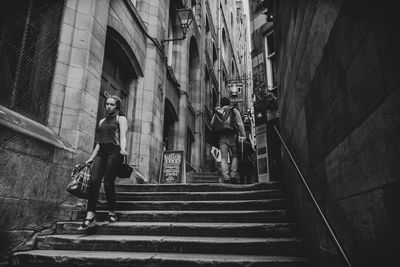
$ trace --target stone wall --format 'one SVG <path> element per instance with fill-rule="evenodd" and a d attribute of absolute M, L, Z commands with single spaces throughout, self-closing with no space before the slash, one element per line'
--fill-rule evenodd
<path fill-rule="evenodd" d="M 397 32 L 395 8 L 390 4 L 381 5 L 355 1 L 329 1 L 304 0 L 295 2 L 281 1 L 277 4 L 275 18 L 278 58 L 279 103 L 282 133 L 328 220 L 354 266 L 383 266 L 393 258 L 400 229 L 400 179 L 398 174 L 400 170 L 400 55 L 399 51 L 400 43 Z M 307 241 L 310 254 L 319 266 L 343 266 L 341 261 L 302 185 L 288 158 L 285 153 L 284 166 L 284 175 L 292 194 L 292 206 L 301 222 L 304 237 Z"/>
<path fill-rule="evenodd" d="M 32 249 L 35 237 L 39 234 L 53 232 L 55 220 L 69 220 L 76 203 L 76 198 L 68 194 L 65 189 L 70 179 L 70 175 L 74 162 L 75 152 L 67 147 L 59 137 L 51 132 L 48 128 L 4 108 L 0 107 L 0 212 L 1 216 L 0 225 L 0 266 L 6 263 L 7 257 L 12 251 Z"/>

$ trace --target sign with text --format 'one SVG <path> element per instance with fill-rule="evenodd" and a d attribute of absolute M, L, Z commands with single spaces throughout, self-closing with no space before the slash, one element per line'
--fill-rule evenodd
<path fill-rule="evenodd" d="M 270 182 L 269 169 L 267 139 L 267 129 L 266 124 L 263 124 L 261 125 L 256 126 L 256 133 L 257 155 L 257 160 L 258 178 L 258 182 Z"/>
<path fill-rule="evenodd" d="M 163 151 L 161 172 L 160 183 L 168 184 L 175 183 L 181 183 L 183 167 L 183 151 Z"/>

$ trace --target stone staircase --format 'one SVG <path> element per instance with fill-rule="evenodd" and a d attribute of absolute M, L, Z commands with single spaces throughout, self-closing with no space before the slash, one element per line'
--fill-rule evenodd
<path fill-rule="evenodd" d="M 188 173 L 187 174 L 187 183 L 219 183 L 219 180 L 220 178 L 217 172 L 190 172 Z"/>
<path fill-rule="evenodd" d="M 309 266 L 307 259 L 303 257 L 302 242 L 296 235 L 296 226 L 291 220 L 287 210 L 283 193 L 278 182 L 247 185 L 213 184 L 142 185 L 117 185 L 118 210 L 119 222 L 111 224 L 100 223 L 107 213 L 103 200 L 97 211 L 98 224 L 91 234 L 82 234 L 76 230 L 86 213 L 82 211 L 76 211 L 72 221 L 58 222 L 54 234 L 38 237 L 35 250 L 15 253 L 12 258 L 12 266 L 170 266 L 178 267 L 183 266 L 287 266 L 300 267 Z"/>

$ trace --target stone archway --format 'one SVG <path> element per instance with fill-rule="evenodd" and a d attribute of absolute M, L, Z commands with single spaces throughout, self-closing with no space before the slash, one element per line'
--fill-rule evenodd
<path fill-rule="evenodd" d="M 138 62 L 133 52 L 125 40 L 117 31 L 110 27 L 108 27 L 107 32 L 101 80 L 100 94 L 99 99 L 97 117 L 97 124 L 105 114 L 105 110 L 104 106 L 107 95 L 116 95 L 120 97 L 122 101 L 122 107 L 121 111 L 126 116 L 128 112 L 128 97 L 130 93 L 131 86 L 140 74 L 142 75 Z"/>

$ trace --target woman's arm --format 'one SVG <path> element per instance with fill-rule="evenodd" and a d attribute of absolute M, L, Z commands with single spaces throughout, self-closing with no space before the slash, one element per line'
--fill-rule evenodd
<path fill-rule="evenodd" d="M 120 143 L 121 149 L 120 153 L 123 155 L 127 155 L 128 154 L 126 151 L 126 137 L 127 125 L 127 121 L 125 116 L 119 116 L 120 135 Z"/>
<path fill-rule="evenodd" d="M 92 162 L 96 156 L 98 152 L 100 145 L 98 144 L 97 143 L 93 151 L 91 156 L 90 157 L 86 162 L 87 163 Z"/>

